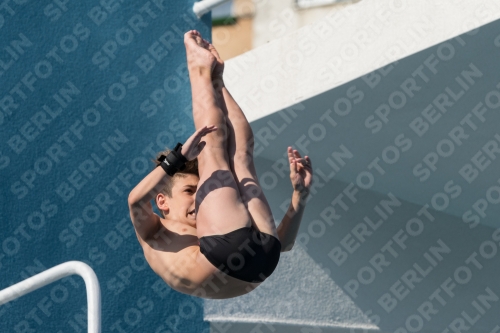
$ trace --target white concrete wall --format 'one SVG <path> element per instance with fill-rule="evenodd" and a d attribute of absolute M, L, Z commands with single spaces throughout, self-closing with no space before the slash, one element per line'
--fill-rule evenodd
<path fill-rule="evenodd" d="M 499 2 L 492 0 L 471 1 L 461 0 L 448 1 L 372 0 L 349 5 L 340 11 L 335 10 L 321 20 L 300 29 L 283 37 L 270 42 L 227 62 L 226 67 L 225 79 L 240 103 L 244 106 L 249 121 L 263 117 L 282 108 L 340 85 L 426 48 L 492 21 L 499 17 Z"/>
<path fill-rule="evenodd" d="M 327 15 L 340 10 L 362 0 L 337 0 L 330 4 L 321 6 L 312 6 L 308 8 L 301 8 L 296 4 L 296 0 L 276 0 L 272 1 L 266 0 L 254 0 L 256 10 L 254 18 L 253 39 L 253 46 L 257 47 L 275 39 L 280 38 L 297 30 L 309 24 L 315 23 L 323 18 Z"/>
<path fill-rule="evenodd" d="M 212 332 L 399 332 L 465 332 L 490 333 L 499 331 L 500 291 L 497 280 L 500 264 L 499 184 L 500 118 L 500 82 L 498 78 L 500 45 L 500 4 L 494 1 L 371 1 L 362 2 L 227 62 L 225 77 L 228 87 L 252 123 L 256 142 L 255 161 L 260 180 L 278 223 L 283 216 L 291 191 L 285 154 L 288 144 L 312 158 L 315 181 L 294 250 L 283 255 L 275 273 L 254 292 L 234 299 L 205 301 L 205 320 L 212 321 Z M 480 295 L 491 295 L 488 302 Z"/>

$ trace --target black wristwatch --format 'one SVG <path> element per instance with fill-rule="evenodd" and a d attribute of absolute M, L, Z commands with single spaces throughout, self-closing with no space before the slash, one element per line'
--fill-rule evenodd
<path fill-rule="evenodd" d="M 182 147 L 182 143 L 177 143 L 176 147 L 167 155 L 162 155 L 157 159 L 160 163 L 159 165 L 163 168 L 168 175 L 172 177 L 176 172 L 181 171 L 185 169 L 185 164 L 187 160 L 181 153 Z"/>

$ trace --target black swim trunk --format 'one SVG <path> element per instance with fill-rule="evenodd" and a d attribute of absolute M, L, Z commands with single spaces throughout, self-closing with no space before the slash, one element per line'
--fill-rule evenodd
<path fill-rule="evenodd" d="M 252 227 L 244 227 L 223 235 L 213 235 L 202 237 L 199 240 L 201 253 L 203 253 L 210 263 L 228 275 L 235 278 L 248 282 L 262 282 L 273 273 L 276 267 L 280 258 L 281 244 L 277 238 L 269 234 L 261 232 Z"/>

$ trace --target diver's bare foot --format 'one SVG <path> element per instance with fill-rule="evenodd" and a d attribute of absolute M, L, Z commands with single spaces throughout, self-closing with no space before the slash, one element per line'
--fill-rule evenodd
<path fill-rule="evenodd" d="M 186 32 L 184 36 L 184 42 L 186 49 L 187 61 L 188 69 L 190 73 L 194 71 L 206 72 L 210 75 L 216 63 L 216 59 L 214 55 L 208 50 L 208 46 L 202 38 L 200 33 L 195 30 L 191 30 Z"/>
<path fill-rule="evenodd" d="M 224 62 L 219 55 L 215 47 L 210 43 L 206 40 L 203 40 L 207 46 L 208 50 L 213 54 L 216 59 L 216 62 L 214 68 L 212 72 L 212 78 L 216 80 L 220 79 L 221 80 L 223 76 L 224 66 Z"/>

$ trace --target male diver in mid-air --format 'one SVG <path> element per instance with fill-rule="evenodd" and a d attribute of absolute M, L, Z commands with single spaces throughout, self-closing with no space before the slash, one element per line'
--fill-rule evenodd
<path fill-rule="evenodd" d="M 293 192 L 290 206 L 280 225 L 276 229 L 270 207 L 260 186 L 253 161 L 254 136 L 247 119 L 224 85 L 222 78 L 224 65 L 213 45 L 203 39 L 199 32 L 192 30 L 184 35 L 188 68 L 192 92 L 193 117 L 196 131 L 184 144 L 162 153 L 156 162 L 157 166 L 130 192 L 128 199 L 131 219 L 146 259 L 153 270 L 171 287 L 180 292 L 199 297 L 217 299 L 231 298 L 248 293 L 257 287 L 275 270 L 282 252 L 290 250 L 294 244 L 312 181 L 312 166 L 309 156 L 302 158 L 297 151 L 288 146 L 288 155 Z M 151 203 L 153 198 L 163 217 L 154 214 Z"/>

